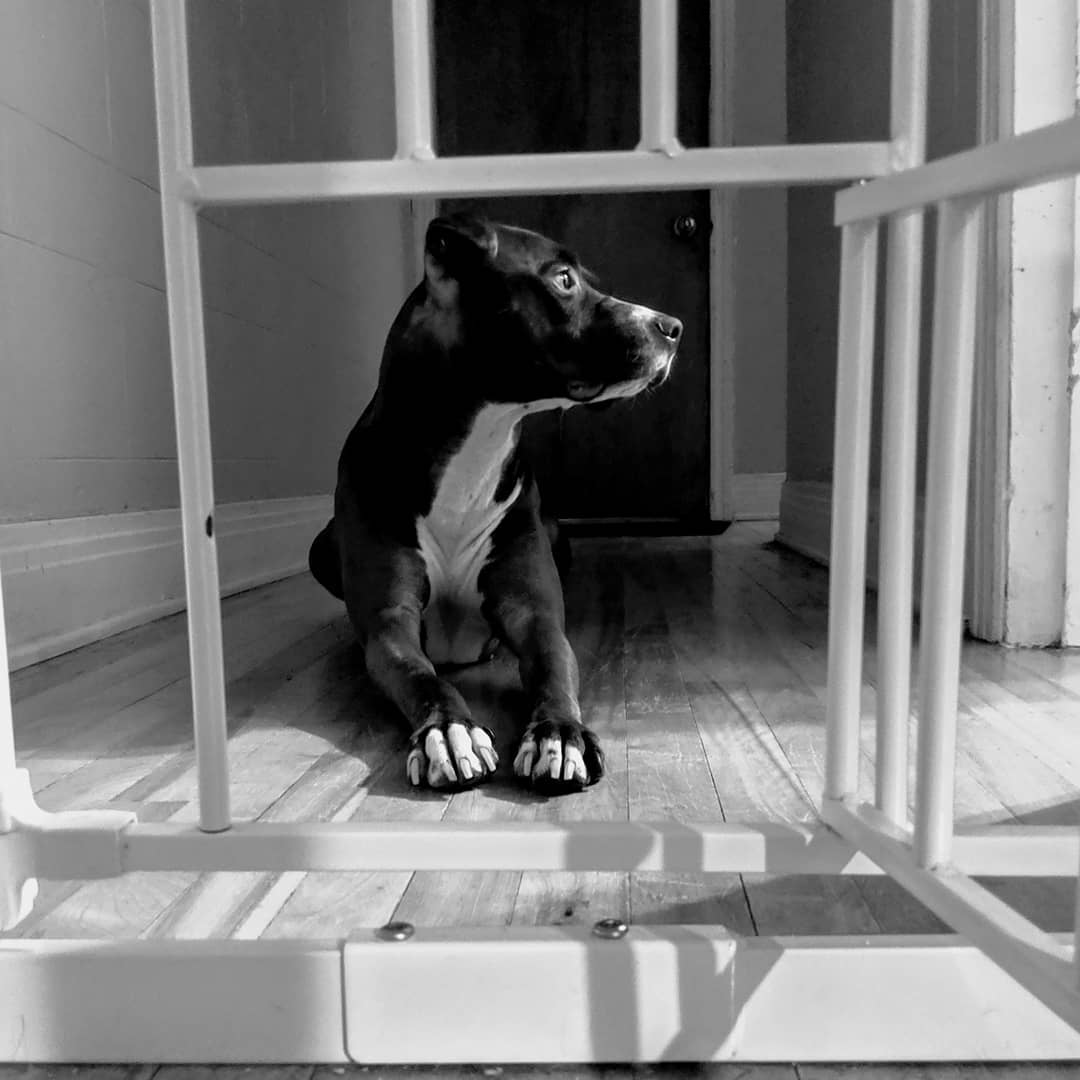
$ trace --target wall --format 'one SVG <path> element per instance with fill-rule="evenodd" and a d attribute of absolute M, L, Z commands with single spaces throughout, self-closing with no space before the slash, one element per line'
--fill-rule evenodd
<path fill-rule="evenodd" d="M 409 234 L 407 202 L 384 199 L 344 204 L 217 209 L 206 212 L 202 235 L 215 452 L 215 483 L 222 501 L 286 496 L 332 490 L 340 445 L 374 388 L 386 332 L 413 280 L 405 239 Z M 387 158 L 395 153 L 390 0 L 343 0 L 309 5 L 283 0 L 199 0 L 189 5 L 196 159 L 200 164 Z"/>
<path fill-rule="evenodd" d="M 788 0 L 788 107 L 789 141 L 797 143 L 888 139 L 889 135 L 890 5 L 888 0 Z M 801 188 L 789 192 L 788 215 L 789 260 L 787 473 L 790 481 L 826 482 L 831 481 L 839 271 L 839 232 L 831 225 L 834 188 Z M 977 0 L 935 0 L 930 6 L 930 101 L 928 113 L 928 157 L 941 156 L 974 145 L 976 137 Z M 927 232 L 926 250 L 932 259 L 933 229 Z M 925 295 L 929 298 L 933 273 L 927 273 Z M 929 319 L 924 317 L 924 341 L 929 342 Z M 874 431 L 875 460 L 881 433 Z"/>
<path fill-rule="evenodd" d="M 0 434 L 0 564 L 4 572 L 10 653 L 15 664 L 30 662 L 183 606 L 177 480 L 160 223 L 150 21 L 148 0 L 1 0 L 0 5 Z M 209 211 L 201 225 L 216 494 L 222 526 L 222 581 L 227 592 L 301 568 L 309 539 L 326 517 L 340 445 L 374 386 L 385 333 L 409 285 L 407 203 L 379 203 Z M 196 147 L 199 163 L 391 156 L 394 149 L 390 0 L 326 0 L 314 6 L 283 0 L 193 0 L 189 5 Z"/>
<path fill-rule="evenodd" d="M 0 7 L 0 354 L 6 384 L 0 402 L 0 521 L 64 518 L 175 506 L 178 500 L 167 352 L 148 3 L 141 0 L 6 0 Z M 371 389 L 385 330 L 405 290 L 401 206 L 353 206 L 236 210 L 210 214 L 202 229 L 217 498 L 223 503 L 330 491 L 339 445 Z M 290 4 L 284 0 L 201 0 L 191 5 L 194 106 L 199 157 L 204 162 L 388 155 L 393 153 L 392 80 L 388 2 Z"/>

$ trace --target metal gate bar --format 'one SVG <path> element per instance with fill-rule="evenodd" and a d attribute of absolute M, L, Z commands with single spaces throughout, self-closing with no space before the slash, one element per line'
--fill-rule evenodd
<path fill-rule="evenodd" d="M 183 178 L 194 163 L 185 3 L 164 0 L 153 5 L 154 64 L 156 79 L 162 218 L 181 501 L 193 715 L 198 773 L 200 826 L 209 833 L 227 829 L 231 823 L 228 781 L 226 712 L 217 549 L 214 525 L 213 474 L 197 215 L 195 206 L 181 192 Z"/>
<path fill-rule="evenodd" d="M 825 797 L 837 799 L 857 791 L 862 681 L 863 636 L 869 456 L 878 239 L 879 223 L 872 221 L 845 226 L 842 233 L 840 299 L 836 396 L 829 602 Z"/>
<path fill-rule="evenodd" d="M 674 155 L 683 150 L 677 134 L 677 85 L 678 73 L 677 0 L 653 0 L 647 4 L 642 4 L 640 14 L 641 67 L 640 76 L 640 140 L 636 150 Z"/>
<path fill-rule="evenodd" d="M 1060 1017 L 1080 1029 L 1080 995 L 1072 949 L 1067 948 L 965 875 L 955 866 L 953 809 L 971 415 L 979 248 L 983 202 L 987 194 L 1080 169 L 1080 129 L 1074 120 L 882 179 L 844 193 L 837 197 L 836 219 L 845 234 L 841 303 L 832 567 L 846 580 L 831 593 L 827 787 L 821 817 L 947 922 L 970 939 Z M 870 420 L 869 380 L 872 367 L 873 303 L 866 299 L 866 260 L 856 244 L 887 215 L 898 215 L 937 202 L 937 240 L 921 615 L 917 784 L 914 829 L 906 829 L 906 809 L 895 786 L 885 801 L 878 758 L 877 807 L 858 804 L 859 700 L 860 679 L 857 667 L 862 652 L 862 540 L 867 522 L 864 498 L 866 441 L 863 430 Z M 879 722 L 906 730 L 906 717 L 897 710 Z M 907 405 L 902 396 L 885 406 L 899 412 Z M 1080 892 L 1074 937 L 1080 937 Z M 889 647 L 907 651 L 903 637 Z M 911 460 L 885 470 L 913 467 Z M 906 561 L 908 553 L 901 543 L 898 557 Z"/>
<path fill-rule="evenodd" d="M 917 422 L 924 223 L 921 210 L 889 219 L 885 294 L 885 348 L 883 369 L 878 589 L 875 805 L 896 823 L 905 823 L 908 811 L 907 769 L 912 635 Z M 925 159 L 929 0 L 893 6 L 893 57 L 891 94 L 893 166 L 911 169 Z"/>
<path fill-rule="evenodd" d="M 915 829 L 916 854 L 921 867 L 932 867 L 949 860 L 953 825 L 954 780 L 960 667 L 966 514 L 975 333 L 977 265 L 981 224 L 981 203 L 949 201 L 938 208 L 934 319 L 931 367 L 930 413 L 921 617 L 918 748 Z"/>
<path fill-rule="evenodd" d="M 393 0 L 393 19 L 395 107 L 397 137 L 396 158 L 429 160 L 434 157 L 434 130 L 431 81 L 432 65 L 428 4 L 418 4 L 408 0 Z"/>

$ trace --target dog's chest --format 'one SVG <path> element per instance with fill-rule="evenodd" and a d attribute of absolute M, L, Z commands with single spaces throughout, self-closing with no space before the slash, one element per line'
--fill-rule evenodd
<path fill-rule="evenodd" d="M 525 411 L 519 406 L 487 405 L 479 411 L 465 440 L 448 461 L 438 482 L 429 513 L 417 519 L 416 526 L 420 550 L 425 562 L 431 592 L 424 616 L 426 652 L 434 663 L 468 663 L 478 660 L 492 634 L 480 610 L 479 574 L 491 553 L 493 534 L 519 492 L 520 484 L 498 501 L 496 497 L 506 461 L 515 448 L 516 425 Z"/>

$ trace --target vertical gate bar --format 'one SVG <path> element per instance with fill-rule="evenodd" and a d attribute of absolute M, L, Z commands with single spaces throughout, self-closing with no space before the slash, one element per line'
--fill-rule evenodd
<path fill-rule="evenodd" d="M 681 149 L 677 128 L 677 95 L 678 53 L 677 30 L 678 0 L 641 0 L 640 11 L 640 111 L 640 141 L 636 149 L 676 153 Z"/>
<path fill-rule="evenodd" d="M 1076 882 L 1074 901 L 1074 963 L 1073 967 L 1074 975 L 1074 983 L 1080 990 L 1080 867 L 1078 867 L 1078 874 Z"/>
<path fill-rule="evenodd" d="M 397 133 L 396 158 L 430 159 L 435 156 L 433 146 L 433 111 L 429 0 L 393 0 L 392 15 L 394 51 L 394 78 Z"/>
<path fill-rule="evenodd" d="M 878 685 L 876 733 L 875 805 L 898 825 L 907 823 L 907 754 L 910 699 L 916 451 L 924 214 L 916 211 L 889 219 L 884 353 L 878 591 Z M 928 37 L 928 0 L 893 0 L 891 93 L 893 169 L 904 169 L 921 164 L 925 158 Z"/>
<path fill-rule="evenodd" d="M 5 617 L 3 601 L 3 588 L 2 573 L 0 573 L 0 662 L 0 729 L 0 790 L 7 778 L 11 777 L 16 767 L 12 702 L 10 687 Z"/>
<path fill-rule="evenodd" d="M 865 582 L 866 534 L 876 278 L 879 225 L 877 221 L 852 223 L 843 227 L 842 243 L 835 428 L 829 602 L 826 771 L 825 796 L 837 800 L 857 792 Z"/>
<path fill-rule="evenodd" d="M 193 164 L 185 0 L 153 0 L 152 22 L 165 264 L 181 502 L 193 711 L 199 788 L 200 828 L 211 832 L 225 830 L 230 824 L 219 578 L 214 523 L 214 503 L 209 411 L 196 207 L 180 195 L 177 182 Z"/>
<path fill-rule="evenodd" d="M 948 861 L 952 845 L 956 731 L 959 682 L 974 351 L 978 256 L 981 222 L 981 200 L 948 200 L 938 208 L 925 526 L 921 612 L 918 749 L 914 852 L 921 866 L 931 867 Z"/>

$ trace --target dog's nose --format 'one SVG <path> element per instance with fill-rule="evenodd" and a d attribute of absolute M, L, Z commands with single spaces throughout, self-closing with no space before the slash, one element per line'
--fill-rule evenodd
<path fill-rule="evenodd" d="M 658 317 L 653 324 L 662 336 L 673 342 L 677 342 L 680 339 L 683 327 L 681 321 L 677 319 L 668 317 Z"/>

